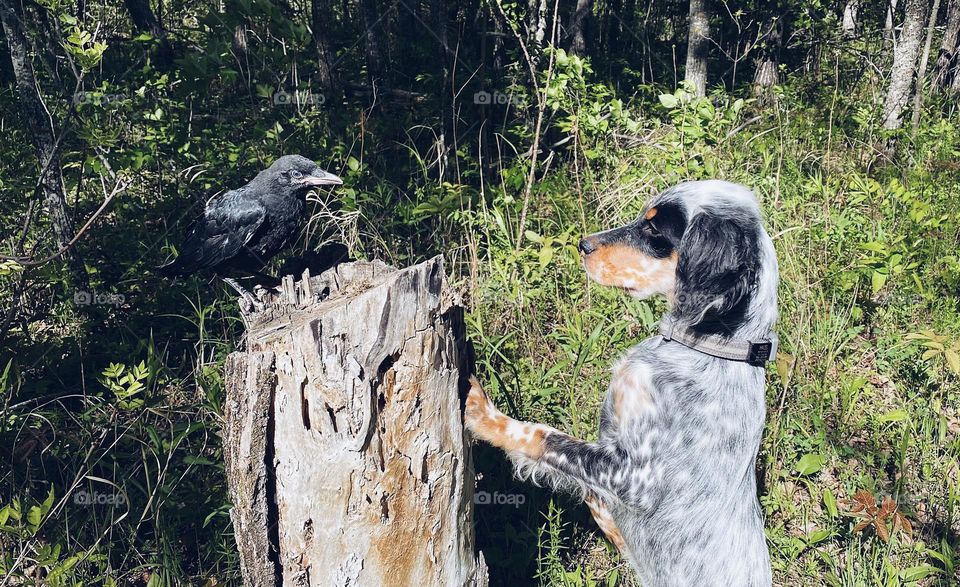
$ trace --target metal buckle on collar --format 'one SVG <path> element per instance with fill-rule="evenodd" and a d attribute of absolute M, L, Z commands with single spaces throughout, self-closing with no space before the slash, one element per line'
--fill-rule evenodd
<path fill-rule="evenodd" d="M 775 356 L 776 350 L 776 341 L 761 341 L 759 342 L 751 342 L 749 348 L 746 362 L 755 366 L 761 366 Z"/>

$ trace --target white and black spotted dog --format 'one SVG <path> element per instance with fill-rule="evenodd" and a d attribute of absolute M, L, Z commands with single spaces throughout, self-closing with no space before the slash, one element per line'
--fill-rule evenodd
<path fill-rule="evenodd" d="M 771 585 L 771 570 L 757 494 L 755 462 L 765 420 L 765 362 L 776 357 L 776 338 L 778 267 L 772 242 L 763 227 L 758 202 L 748 188 L 721 181 L 686 182 L 657 195 L 635 223 L 585 237 L 578 245 L 587 274 L 596 282 L 625 289 L 635 297 L 665 295 L 671 308 L 660 324 L 660 333 L 632 347 L 615 363 L 602 410 L 598 441 L 586 442 L 544 425 L 518 421 L 501 414 L 474 378 L 466 405 L 466 424 L 475 436 L 504 450 L 515 463 L 518 474 L 582 496 L 603 532 L 633 565 L 644 587 L 750 587 Z"/>

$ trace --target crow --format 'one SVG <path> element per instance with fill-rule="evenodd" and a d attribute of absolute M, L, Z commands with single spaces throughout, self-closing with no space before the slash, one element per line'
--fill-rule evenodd
<path fill-rule="evenodd" d="M 207 203 L 203 215 L 193 223 L 176 259 L 157 268 L 165 276 L 183 276 L 206 270 L 214 272 L 236 291 L 249 306 L 262 310 L 262 304 L 230 276 L 237 274 L 246 274 L 268 279 L 274 279 L 260 273 L 267 262 L 298 235 L 306 205 L 306 195 L 313 187 L 342 185 L 342 180 L 334 174 L 325 171 L 308 158 L 298 155 L 286 155 L 278 159 L 242 188 L 229 191 Z"/>

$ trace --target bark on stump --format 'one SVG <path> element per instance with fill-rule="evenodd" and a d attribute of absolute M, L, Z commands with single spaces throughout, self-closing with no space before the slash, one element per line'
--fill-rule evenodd
<path fill-rule="evenodd" d="M 349 262 L 316 277 L 286 278 L 280 302 L 249 318 L 247 351 L 232 353 L 226 365 L 225 454 L 233 520 L 245 584 L 255 586 L 486 586 L 488 579 L 482 555 L 475 554 L 473 524 L 473 464 L 462 422 L 460 397 L 467 375 L 462 309 L 446 285 L 441 257 L 399 271 L 381 263 Z"/>

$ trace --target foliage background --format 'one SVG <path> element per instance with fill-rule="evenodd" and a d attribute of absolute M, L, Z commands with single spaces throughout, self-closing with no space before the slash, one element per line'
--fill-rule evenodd
<path fill-rule="evenodd" d="M 710 92 L 702 99 L 681 82 L 687 3 L 612 0 L 588 2 L 584 51 L 570 52 L 571 2 L 301 2 L 278 0 L 177 0 L 151 5 L 161 28 L 145 31 L 130 20 L 126 4 L 42 0 L 12 4 L 25 21 L 40 93 L 57 133 L 68 210 L 78 226 L 117 192 L 74 249 L 84 262 L 79 275 L 60 259 L 32 267 L 27 261 L 56 251 L 48 211 L 34 203 L 40 166 L 23 115 L 6 44 L 0 51 L 0 247 L 8 259 L 1 264 L 0 566 L 4 584 L 237 584 L 239 573 L 228 514 L 220 439 L 223 360 L 243 340 L 235 300 L 213 279 L 162 280 L 152 269 L 170 255 L 187 224 L 211 195 L 242 184 L 280 154 L 303 153 L 345 179 L 335 198 L 314 201 L 314 218 L 295 250 L 316 249 L 329 240 L 346 241 L 354 255 L 405 266 L 441 252 L 465 299 L 479 373 L 498 402 L 513 417 L 546 422 L 586 439 L 594 438 L 609 365 L 624 349 L 654 332 L 662 301 L 636 301 L 586 283 L 575 248 L 580 235 L 630 220 L 651 195 L 682 180 L 716 177 L 744 183 L 760 198 L 780 261 L 781 352 L 768 377 L 768 425 L 757 466 L 777 585 L 952 585 L 958 580 L 960 413 L 958 206 L 960 122 L 955 94 L 923 83 L 921 123 L 896 132 L 881 128 L 881 109 L 892 57 L 881 6 L 862 6 L 856 35 L 841 34 L 843 3 L 783 1 L 772 18 L 768 4 L 749 0 L 711 3 Z M 478 446 L 479 490 L 508 495 L 523 504 L 477 505 L 478 539 L 497 585 L 634 585 L 629 568 L 600 534 L 582 505 L 513 480 L 501 454 Z M 787 29 L 776 51 L 778 84 L 759 88 L 752 79 L 772 20 Z"/>

